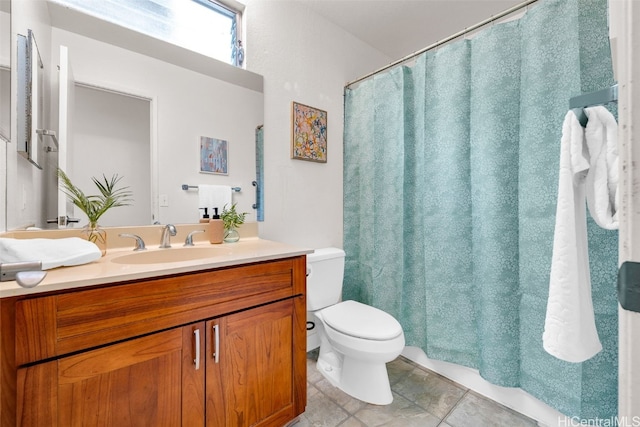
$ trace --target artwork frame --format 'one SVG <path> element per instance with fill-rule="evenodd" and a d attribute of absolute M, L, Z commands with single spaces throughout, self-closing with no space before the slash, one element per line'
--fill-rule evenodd
<path fill-rule="evenodd" d="M 301 160 L 323 163 L 327 163 L 327 150 L 328 146 L 327 129 L 328 119 L 326 111 L 293 101 L 292 104 L 292 127 L 291 150 L 291 158 Z"/>
<path fill-rule="evenodd" d="M 214 174 L 219 175 L 229 175 L 229 170 L 228 166 L 229 164 L 228 153 L 229 145 L 227 140 L 203 136 L 200 136 L 200 173 Z"/>

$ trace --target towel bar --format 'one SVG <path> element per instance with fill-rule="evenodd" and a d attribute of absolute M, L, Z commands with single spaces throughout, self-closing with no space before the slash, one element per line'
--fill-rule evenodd
<path fill-rule="evenodd" d="M 192 189 L 198 189 L 198 187 L 196 184 L 195 186 L 193 185 L 182 184 L 181 189 L 187 191 L 185 190 Z M 241 192 L 241 187 L 231 187 L 231 190 L 235 192 Z"/>
<path fill-rule="evenodd" d="M 21 272 L 34 271 L 42 271 L 42 265 L 41 261 L 29 261 L 26 262 L 0 263 L 0 281 L 9 281 L 16 280 L 16 275 Z"/>

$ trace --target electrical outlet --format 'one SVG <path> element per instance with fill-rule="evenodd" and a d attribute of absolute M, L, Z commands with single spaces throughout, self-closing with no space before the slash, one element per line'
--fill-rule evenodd
<path fill-rule="evenodd" d="M 162 207 L 167 207 L 169 206 L 168 195 L 164 194 L 160 194 L 162 195 L 159 195 L 159 206 Z"/>

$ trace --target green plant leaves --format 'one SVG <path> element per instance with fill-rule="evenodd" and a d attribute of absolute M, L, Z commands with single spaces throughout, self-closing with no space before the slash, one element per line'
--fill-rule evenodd
<path fill-rule="evenodd" d="M 102 215 L 112 207 L 127 206 L 133 201 L 131 192 L 128 187 L 115 188 L 122 178 L 115 174 L 109 179 L 103 174 L 103 182 L 92 176 L 93 183 L 98 187 L 100 195 L 85 195 L 83 191 L 74 185 L 64 171 L 58 168 L 58 176 L 62 184 L 62 190 L 72 202 L 76 206 L 86 214 L 90 223 L 95 224 Z"/>
<path fill-rule="evenodd" d="M 224 224 L 225 230 L 229 230 L 234 229 L 243 224 L 245 220 L 245 217 L 249 212 L 237 213 L 236 208 L 237 203 L 233 203 L 230 209 L 227 209 L 227 205 L 224 206 L 222 212 L 220 216 Z"/>

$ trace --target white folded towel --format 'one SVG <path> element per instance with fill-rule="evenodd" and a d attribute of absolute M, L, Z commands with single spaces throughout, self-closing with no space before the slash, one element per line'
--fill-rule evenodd
<path fill-rule="evenodd" d="M 101 258 L 102 254 L 99 248 L 93 243 L 81 238 L 75 237 L 70 238 L 50 239 L 40 238 L 26 239 L 0 238 L 0 263 L 26 262 L 29 261 L 42 261 L 42 270 L 46 270 L 62 266 L 73 266 L 88 263 Z"/>
<path fill-rule="evenodd" d="M 198 208 L 208 208 L 211 215 L 213 215 L 213 208 L 218 208 L 218 212 L 221 213 L 224 207 L 230 208 L 232 203 L 232 191 L 230 186 L 216 185 L 210 185 L 200 184 L 198 186 L 199 204 Z"/>
<path fill-rule="evenodd" d="M 584 131 L 573 112 L 569 111 L 564 119 L 561 146 L 558 197 L 549 292 L 543 339 L 543 347 L 549 353 L 560 359 L 571 362 L 581 362 L 592 357 L 602 349 L 596 328 L 591 292 L 587 239 L 585 196 L 585 182 L 589 167 L 589 157 L 584 139 Z"/>
<path fill-rule="evenodd" d="M 586 181 L 586 196 L 589 209 L 591 215 L 600 227 L 611 230 L 618 229 L 618 220 L 617 216 L 618 196 L 617 192 L 618 184 L 618 158 L 617 135 L 617 123 L 613 115 L 605 108 L 600 106 L 585 109 L 588 120 L 585 132 L 585 137 L 590 159 L 590 166 Z"/>

